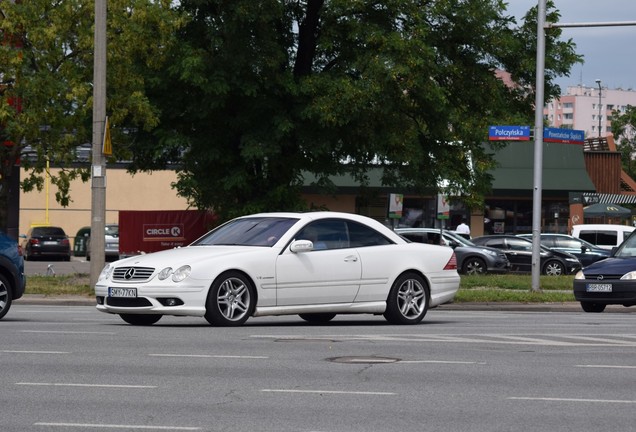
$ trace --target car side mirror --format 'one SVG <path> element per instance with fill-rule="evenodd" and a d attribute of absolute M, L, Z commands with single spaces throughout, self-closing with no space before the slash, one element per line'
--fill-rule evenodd
<path fill-rule="evenodd" d="M 581 247 L 581 252 L 584 253 L 588 250 L 587 246 L 583 245 Z"/>
<path fill-rule="evenodd" d="M 308 240 L 295 240 L 291 242 L 290 248 L 291 252 L 295 253 L 299 253 L 306 252 L 314 250 L 313 244 L 314 243 Z"/>

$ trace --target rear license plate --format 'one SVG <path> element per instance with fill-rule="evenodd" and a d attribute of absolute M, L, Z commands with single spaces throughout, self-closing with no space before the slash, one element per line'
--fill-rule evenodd
<path fill-rule="evenodd" d="M 612 292 L 612 284 L 605 284 L 591 283 L 586 285 L 586 291 L 589 292 Z"/>
<path fill-rule="evenodd" d="M 46 245 L 56 245 L 59 243 L 56 241 L 44 241 L 43 244 Z"/>
<path fill-rule="evenodd" d="M 117 288 L 109 287 L 108 292 L 108 296 L 111 297 L 137 297 L 137 289 L 135 288 Z"/>

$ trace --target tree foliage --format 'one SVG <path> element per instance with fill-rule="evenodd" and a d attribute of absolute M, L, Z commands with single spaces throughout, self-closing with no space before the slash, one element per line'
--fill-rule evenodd
<path fill-rule="evenodd" d="M 0 102 L 0 130 L 4 141 L 11 141 L 12 145 L 0 147 L 1 168 L 0 181 L 0 227 L 6 227 L 8 183 L 12 165 L 18 160 L 29 171 L 21 186 L 25 190 L 42 189 L 47 162 L 61 168 L 59 174 L 50 177 L 52 183 L 57 186 L 56 198 L 64 207 L 70 203 L 70 181 L 77 178 L 87 180 L 89 176 L 88 163 L 76 165 L 78 149 L 82 145 L 90 147 L 92 136 L 92 107 L 94 2 L 85 0 L 31 0 L 19 2 L 5 1 L 0 3 Z M 169 46 L 181 21 L 168 0 L 109 0 L 107 79 L 108 83 L 107 108 L 113 129 L 115 146 L 125 147 L 130 134 L 122 133 L 133 128 L 152 128 L 158 124 L 157 112 L 144 93 L 146 72 L 164 67 L 165 51 Z M 125 124 L 126 129 L 116 127 Z"/>
<path fill-rule="evenodd" d="M 299 193 L 305 172 L 316 175 L 316 186 L 328 191 L 332 185 L 330 175 L 351 174 L 364 185 L 370 169 L 382 168 L 384 184 L 421 192 L 438 190 L 441 185 L 476 200 L 490 187 L 486 171 L 493 163 L 482 147 L 490 124 L 532 124 L 536 57 L 536 7 L 519 26 L 506 12 L 503 0 L 388 0 L 380 2 L 356 0 L 314 0 L 292 1 L 268 0 L 181 0 L 178 10 L 190 19 L 178 35 L 180 43 L 170 54 L 170 66 L 148 82 L 147 94 L 160 110 L 160 125 L 151 131 L 140 131 L 133 149 L 134 169 L 155 169 L 171 161 L 180 163 L 177 191 L 199 208 L 212 208 L 224 217 L 256 211 L 289 210 L 303 207 Z M 552 79 L 568 73 L 572 65 L 580 60 L 571 40 L 561 41 L 559 29 L 552 29 L 547 39 L 546 99 L 560 94 Z M 494 75 L 496 69 L 506 69 L 518 85 L 510 88 Z M 558 21 L 558 14 L 550 4 L 550 21 Z"/>
<path fill-rule="evenodd" d="M 628 104 L 624 112 L 613 111 L 612 116 L 612 132 L 616 140 L 617 149 L 620 150 L 623 169 L 631 178 L 636 178 L 636 164 L 634 160 L 636 153 L 636 107 L 629 105 Z"/>

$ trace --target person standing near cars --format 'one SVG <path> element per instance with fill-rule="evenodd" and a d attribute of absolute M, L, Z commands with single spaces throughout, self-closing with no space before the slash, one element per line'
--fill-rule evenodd
<path fill-rule="evenodd" d="M 462 222 L 457 226 L 455 231 L 457 232 L 457 233 L 470 235 L 470 228 L 466 223 L 466 219 L 464 216 L 462 219 Z"/>

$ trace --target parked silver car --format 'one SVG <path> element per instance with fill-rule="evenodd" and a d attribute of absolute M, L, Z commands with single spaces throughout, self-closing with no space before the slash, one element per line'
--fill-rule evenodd
<path fill-rule="evenodd" d="M 469 240 L 454 232 L 435 228 L 398 228 L 394 231 L 412 242 L 440 244 L 453 247 L 456 254 L 458 271 L 465 274 L 506 273 L 510 270 L 510 264 L 505 254 L 500 250 L 488 247 L 476 245 Z M 443 241 L 440 241 L 440 233 L 441 232 Z"/>
<path fill-rule="evenodd" d="M 117 224 L 106 224 L 105 227 L 105 261 L 113 261 L 119 259 L 119 230 Z M 90 235 L 87 241 L 86 259 L 90 261 Z"/>

